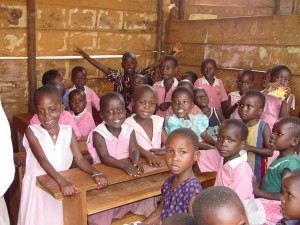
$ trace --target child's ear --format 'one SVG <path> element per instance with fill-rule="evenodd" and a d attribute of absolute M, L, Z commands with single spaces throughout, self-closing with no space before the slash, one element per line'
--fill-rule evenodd
<path fill-rule="evenodd" d="M 194 161 L 197 161 L 200 155 L 200 151 L 198 149 L 194 154 Z"/>
<path fill-rule="evenodd" d="M 244 150 L 246 146 L 246 140 L 245 140 L 241 142 L 241 149 L 243 149 Z"/>
<path fill-rule="evenodd" d="M 291 146 L 293 147 L 298 145 L 300 140 L 300 138 L 294 138 L 291 142 Z"/>
<path fill-rule="evenodd" d="M 177 75 L 179 67 L 180 66 L 176 66 L 175 68 L 175 72 Z"/>
<path fill-rule="evenodd" d="M 260 116 L 263 112 L 264 109 L 262 108 L 261 107 L 258 111 L 258 115 Z"/>

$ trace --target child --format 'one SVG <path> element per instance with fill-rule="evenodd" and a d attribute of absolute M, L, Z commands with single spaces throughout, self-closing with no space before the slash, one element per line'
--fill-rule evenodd
<path fill-rule="evenodd" d="M 57 124 L 63 109 L 62 104 L 62 98 L 55 88 L 47 85 L 39 88 L 34 95 L 34 103 L 37 114 L 41 124 L 31 125 L 26 129 L 23 144 L 27 152 L 26 159 L 26 170 L 23 180 L 22 193 L 18 221 L 19 225 L 24 225 L 43 224 L 43 225 L 52 224 L 63 225 L 63 219 L 62 201 L 57 200 L 36 186 L 36 177 L 48 173 L 60 187 L 62 193 L 66 196 L 75 194 L 76 187 L 61 176 L 58 171 L 68 170 L 72 163 L 73 157 L 79 167 L 86 172 L 92 175 L 91 179 L 93 178 L 100 188 L 106 187 L 109 184 L 107 178 L 96 170 L 83 158 L 73 132 L 71 126 Z"/>
<path fill-rule="evenodd" d="M 267 157 L 273 156 L 273 151 L 269 149 L 269 143 L 271 132 L 269 125 L 259 119 L 260 116 L 263 111 L 265 103 L 265 96 L 261 92 L 254 90 L 248 90 L 241 99 L 239 105 L 238 109 L 238 113 L 243 122 L 245 123 L 248 128 L 248 135 L 246 143 L 245 149 L 248 153 L 248 162 L 257 178 L 258 182 L 261 186 L 263 178 L 266 172 L 267 166 Z"/>
<path fill-rule="evenodd" d="M 197 224 L 193 216 L 189 214 L 185 213 L 181 213 L 173 216 L 167 217 L 162 223 L 162 225 L 197 225 Z"/>
<path fill-rule="evenodd" d="M 171 98 L 173 90 L 177 87 L 178 83 L 177 79 L 175 77 L 178 71 L 178 62 L 175 56 L 167 55 L 161 60 L 160 70 L 163 80 L 158 82 L 154 83 L 153 88 L 157 91 L 158 99 L 158 109 L 156 113 L 156 115 L 166 118 L 167 111 L 168 109 L 171 105 Z"/>
<path fill-rule="evenodd" d="M 213 107 L 209 107 L 209 100 L 206 91 L 202 88 L 200 87 L 193 90 L 194 96 L 194 104 L 198 106 L 200 108 L 204 115 L 206 115 L 209 119 L 209 123 L 207 131 L 210 136 L 216 137 L 218 134 L 221 123 L 226 120 L 225 119 L 221 111 Z"/>
<path fill-rule="evenodd" d="M 300 119 L 295 117 L 286 116 L 279 119 L 274 125 L 272 130 L 272 134 L 270 140 L 270 149 L 279 151 L 279 156 L 273 161 L 269 167 L 263 180 L 261 191 L 255 178 L 253 181 L 253 191 L 256 197 L 277 200 L 281 198 L 282 179 L 287 173 L 296 169 L 300 168 L 300 160 L 298 156 L 295 152 L 299 144 L 300 134 Z"/>
<path fill-rule="evenodd" d="M 168 135 L 174 130 L 183 127 L 192 129 L 198 136 L 200 142 L 202 142 L 202 139 L 208 144 L 200 143 L 200 149 L 209 149 L 214 148 L 215 142 L 212 137 L 208 134 L 206 130 L 208 126 L 208 120 L 207 116 L 203 115 L 193 115 L 189 113 L 191 109 L 194 104 L 193 102 L 194 98 L 192 91 L 184 87 L 177 87 L 172 94 L 172 108 L 175 114 L 175 115 L 170 116 L 167 120 L 165 128 Z"/>
<path fill-rule="evenodd" d="M 191 90 L 192 92 L 193 90 L 193 83 L 191 81 L 187 80 L 183 80 L 179 81 L 179 82 L 177 86 L 177 88 L 180 87 L 185 87 Z M 193 105 L 189 113 L 189 114 L 196 115 L 203 114 L 201 110 L 197 105 L 193 104 Z M 174 113 L 172 107 L 168 107 L 170 108 L 167 110 L 166 118 L 168 118 L 170 116 L 174 115 Z"/>
<path fill-rule="evenodd" d="M 124 99 L 119 93 L 113 92 L 102 96 L 100 103 L 100 115 L 104 121 L 99 125 L 90 133 L 87 141 L 88 145 L 88 150 L 93 159 L 93 163 L 102 163 L 109 166 L 121 169 L 126 173 L 137 178 L 143 171 L 143 167 L 139 160 L 140 158 L 139 149 L 133 128 L 124 122 L 126 118 L 126 112 Z M 144 215 L 148 216 L 152 212 L 155 207 L 153 198 L 150 199 L 119 207 L 95 214 L 88 217 L 89 225 L 110 225 L 113 218 L 120 218 L 130 211 L 136 214 Z M 121 160 L 128 158 L 130 160 Z"/>
<path fill-rule="evenodd" d="M 68 111 L 64 110 L 64 106 L 63 109 L 60 115 L 58 123 L 62 125 L 70 125 L 75 133 L 76 137 L 77 140 L 81 138 L 81 135 L 78 129 L 74 119 L 73 117 Z M 55 81 L 49 81 L 47 84 L 47 86 L 52 86 L 56 88 L 62 97 L 63 99 L 64 90 L 64 86 L 62 83 Z M 30 124 L 41 124 L 37 114 L 35 114 L 30 121 Z"/>
<path fill-rule="evenodd" d="M 282 190 L 281 203 L 283 218 L 281 221 L 279 221 L 278 225 L 282 224 L 291 225 L 300 225 L 300 195 L 299 191 L 300 183 L 300 169 L 296 169 L 296 170 L 290 172 L 286 174 L 282 180 Z"/>
<path fill-rule="evenodd" d="M 237 86 L 239 90 L 240 91 L 237 91 L 229 93 L 228 97 L 227 108 L 228 108 L 225 114 L 227 118 L 237 119 L 241 119 L 238 113 L 238 109 L 237 109 L 242 95 L 248 90 L 249 90 L 253 87 L 254 81 L 254 73 L 250 70 L 242 70 L 238 73 L 237 78 Z"/>
<path fill-rule="evenodd" d="M 84 91 L 86 95 L 86 110 L 92 114 L 92 107 L 93 107 L 98 111 L 100 110 L 99 103 L 100 100 L 96 93 L 93 90 L 86 86 L 87 80 L 88 80 L 87 76 L 87 72 L 85 68 L 80 66 L 77 66 L 72 69 L 71 78 L 72 82 L 74 83 L 74 87 L 69 89 L 68 88 L 68 93 L 75 89 L 79 89 Z"/>
<path fill-rule="evenodd" d="M 227 100 L 228 100 L 228 97 L 223 84 L 222 80 L 215 78 L 215 74 L 217 67 L 215 60 L 211 59 L 206 59 L 202 62 L 201 67 L 201 71 L 204 77 L 200 78 L 195 82 L 194 87 L 195 88 L 202 87 L 207 93 L 209 100 L 209 107 L 214 107 L 225 112 Z"/>
<path fill-rule="evenodd" d="M 75 89 L 69 93 L 69 105 L 71 110 L 70 114 L 71 113 L 75 121 L 77 127 L 81 135 L 81 137 L 87 137 L 90 132 L 94 129 L 96 128 L 96 126 L 93 118 L 90 112 L 87 111 L 86 106 L 86 95 L 84 91 L 79 89 Z"/>
<path fill-rule="evenodd" d="M 222 123 L 219 132 L 216 146 L 218 151 L 214 150 L 200 151 L 200 155 L 198 161 L 198 165 L 201 171 L 201 172 L 205 172 L 216 171 L 217 174 L 214 186 L 222 186 L 229 187 L 237 193 L 241 200 L 253 199 L 252 186 L 252 179 L 253 173 L 247 161 L 247 152 L 244 150 L 248 133 L 246 125 L 242 122 L 238 120 L 232 119 L 228 119 Z"/>
<path fill-rule="evenodd" d="M 214 186 L 216 187 L 211 187 L 201 192 L 196 198 L 193 205 L 193 213 L 196 221 L 198 225 L 249 225 L 246 213 L 242 203 L 238 196 L 235 192 L 228 188 L 220 186 Z"/>
<path fill-rule="evenodd" d="M 156 224 L 170 216 L 172 216 L 181 213 L 187 213 L 192 214 L 192 205 L 197 193 L 202 191 L 201 184 L 194 174 L 192 168 L 194 162 L 197 158 L 199 146 L 198 137 L 192 130 L 185 128 L 181 128 L 172 132 L 167 139 L 166 148 L 166 153 L 165 157 L 167 165 L 170 169 L 173 175 L 166 180 L 162 187 L 162 201 L 158 208 L 143 222 L 146 224 Z"/>
<path fill-rule="evenodd" d="M 197 74 L 192 71 L 188 71 L 186 72 L 181 76 L 181 80 L 188 80 L 192 82 L 192 84 L 194 84 L 198 78 Z"/>
<path fill-rule="evenodd" d="M 263 86 L 263 91 L 268 88 L 269 84 L 271 80 L 270 72 L 271 74 L 271 69 L 268 69 L 263 75 L 261 82 L 262 88 Z"/>
<path fill-rule="evenodd" d="M 156 155 L 152 154 L 149 150 L 160 149 L 162 144 L 166 144 L 167 135 L 164 129 L 163 130 L 164 119 L 156 115 L 153 115 L 156 109 L 157 103 L 157 96 L 155 91 L 152 86 L 146 85 L 140 85 L 135 88 L 133 95 L 133 105 L 135 109 L 135 114 L 130 117 L 126 119 L 125 123 L 132 126 L 134 129 L 138 145 L 140 146 L 140 153 L 142 157 L 146 158 L 150 165 L 158 166 L 162 166 L 162 161 Z"/>
<path fill-rule="evenodd" d="M 112 82 L 114 86 L 114 91 L 120 93 L 123 97 L 127 106 L 131 99 L 130 91 L 131 79 L 133 75 L 137 73 L 145 76 L 151 79 L 151 81 L 154 76 L 154 70 L 160 65 L 160 59 L 156 62 L 148 67 L 136 73 L 136 68 L 138 64 L 136 59 L 136 55 L 132 52 L 127 52 L 123 54 L 122 59 L 121 65 L 124 71 L 108 68 L 99 62 L 93 59 L 85 52 L 81 48 L 76 47 L 74 51 L 78 53 L 85 59 L 94 66 L 106 74 L 108 80 Z M 183 50 L 180 50 L 181 44 L 177 42 L 173 47 L 172 52 L 169 54 L 175 55 Z"/>

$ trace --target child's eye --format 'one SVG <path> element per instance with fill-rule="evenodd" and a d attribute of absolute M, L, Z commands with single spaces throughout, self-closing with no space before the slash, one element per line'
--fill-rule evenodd
<path fill-rule="evenodd" d="M 219 140 L 222 140 L 222 138 L 218 136 L 217 139 L 217 140 L 221 141 Z"/>
<path fill-rule="evenodd" d="M 107 113 L 109 114 L 113 114 L 113 110 L 108 110 Z"/>
<path fill-rule="evenodd" d="M 120 113 L 124 111 L 124 109 L 119 109 L 118 112 L 120 112 Z"/>
<path fill-rule="evenodd" d="M 165 151 L 169 154 L 172 154 L 174 151 L 172 149 L 168 149 Z"/>
<path fill-rule="evenodd" d="M 37 114 L 42 114 L 43 113 L 42 110 L 37 110 Z"/>
<path fill-rule="evenodd" d="M 228 138 L 228 142 L 231 143 L 234 141 L 230 139 L 229 140 Z"/>
<path fill-rule="evenodd" d="M 186 154 L 186 151 L 180 151 L 180 153 L 181 155 Z"/>
<path fill-rule="evenodd" d="M 190 102 L 185 100 L 184 103 L 184 104 L 188 104 Z"/>
<path fill-rule="evenodd" d="M 55 112 L 56 111 L 55 108 L 50 108 L 49 111 L 51 112 Z"/>

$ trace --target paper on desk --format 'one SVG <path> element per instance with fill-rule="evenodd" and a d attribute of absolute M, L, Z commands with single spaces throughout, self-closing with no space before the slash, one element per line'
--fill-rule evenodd
<path fill-rule="evenodd" d="M 266 214 L 263 206 L 259 200 L 260 199 L 253 199 L 251 200 L 247 200 L 243 201 L 244 206 L 247 214 L 248 220 L 250 225 L 262 225 L 266 223 Z"/>

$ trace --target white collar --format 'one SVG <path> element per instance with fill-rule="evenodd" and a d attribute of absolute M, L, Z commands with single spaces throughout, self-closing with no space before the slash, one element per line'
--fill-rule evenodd
<path fill-rule="evenodd" d="M 174 77 L 173 79 L 173 83 L 171 89 L 172 87 L 172 89 L 177 87 L 178 83 L 179 83 L 177 79 Z M 164 87 L 164 80 L 162 80 L 160 84 L 161 87 Z"/>
<path fill-rule="evenodd" d="M 78 119 L 79 118 L 87 112 L 87 111 L 86 107 L 82 112 L 77 115 L 76 116 L 72 110 L 71 112 L 74 119 Z"/>
<path fill-rule="evenodd" d="M 212 86 L 219 86 L 219 80 L 215 77 L 213 78 L 215 78 L 214 82 Z M 208 81 L 207 81 L 205 77 L 202 77 L 202 84 L 210 85 Z"/>
<path fill-rule="evenodd" d="M 247 152 L 245 150 L 241 150 L 239 153 L 239 157 L 238 157 L 227 162 L 226 164 L 228 163 L 229 166 L 233 169 L 235 169 L 239 164 L 243 162 L 247 162 L 248 157 L 247 156 Z"/>
<path fill-rule="evenodd" d="M 84 86 L 84 91 L 86 95 L 87 93 L 88 87 L 86 86 Z M 72 91 L 76 89 L 76 88 L 75 84 L 71 90 Z"/>
<path fill-rule="evenodd" d="M 241 96 L 239 91 L 234 91 L 236 92 L 231 92 L 230 95 L 235 96 L 236 96 L 240 97 Z"/>

